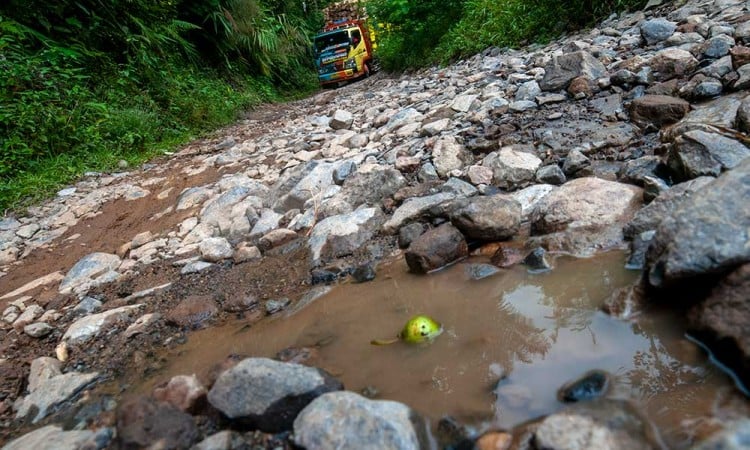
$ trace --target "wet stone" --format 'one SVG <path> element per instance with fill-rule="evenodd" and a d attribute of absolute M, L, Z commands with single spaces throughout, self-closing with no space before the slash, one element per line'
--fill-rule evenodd
<path fill-rule="evenodd" d="M 182 411 L 195 413 L 205 405 L 207 393 L 205 388 L 195 375 L 189 376 L 183 375 L 179 375 L 170 379 L 168 383 L 164 386 L 155 388 L 153 396 L 157 401 L 170 403 L 177 408 Z"/>
<path fill-rule="evenodd" d="M 494 241 L 509 239 L 518 233 L 520 226 L 522 209 L 520 204 L 509 196 L 500 195 L 480 196 L 464 200 L 449 214 L 452 224 L 468 237 L 481 240 Z"/>
<path fill-rule="evenodd" d="M 546 251 L 541 247 L 537 247 L 531 252 L 523 259 L 523 263 L 527 266 L 529 271 L 534 272 L 544 272 L 552 270 L 552 268 L 548 261 L 547 262 Z"/>
<path fill-rule="evenodd" d="M 184 299 L 165 316 L 167 322 L 182 327 L 194 329 L 203 327 L 205 323 L 218 313 L 218 307 L 215 301 L 211 297 L 205 296 L 192 296 Z"/>
<path fill-rule="evenodd" d="M 426 273 L 440 268 L 457 260 L 468 256 L 468 246 L 463 235 L 456 228 L 449 224 L 444 224 L 436 228 L 428 231 L 412 242 L 407 251 L 405 257 L 410 270 L 415 273 Z"/>
<path fill-rule="evenodd" d="M 606 395 L 608 389 L 610 385 L 610 377 L 608 373 L 600 370 L 594 370 L 585 374 L 579 379 L 567 383 L 559 389 L 557 394 L 559 400 L 565 403 L 570 403 L 589 400 Z"/>
<path fill-rule="evenodd" d="M 287 308 L 292 302 L 287 298 L 277 299 L 267 300 L 264 304 L 265 309 L 267 314 L 270 315 L 277 313 Z"/>
<path fill-rule="evenodd" d="M 188 448 L 199 439 L 199 434 L 192 417 L 170 404 L 145 397 L 140 397 L 120 405 L 117 411 L 117 430 L 118 440 L 121 448 L 148 448 L 158 443 L 161 448 Z"/>
<path fill-rule="evenodd" d="M 491 262 L 495 265 L 502 268 L 508 268 L 520 263 L 524 260 L 524 255 L 518 247 L 504 245 L 499 247 L 491 257 Z"/>
<path fill-rule="evenodd" d="M 416 239 L 424 233 L 425 229 L 424 225 L 420 223 L 417 222 L 404 226 L 399 229 L 398 240 L 398 244 L 400 248 L 406 248 Z"/>
<path fill-rule="evenodd" d="M 376 272 L 374 267 L 372 263 L 368 263 L 362 265 L 358 267 L 353 271 L 351 275 L 354 281 L 358 283 L 362 283 L 374 280 L 376 276 Z"/>
<path fill-rule="evenodd" d="M 465 268 L 465 272 L 468 278 L 472 280 L 480 280 L 494 275 L 500 272 L 500 271 L 496 266 L 488 264 L 467 264 Z"/>

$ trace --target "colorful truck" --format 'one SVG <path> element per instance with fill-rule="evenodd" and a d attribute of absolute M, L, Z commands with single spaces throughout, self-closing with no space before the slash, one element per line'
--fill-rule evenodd
<path fill-rule="evenodd" d="M 361 18 L 351 19 L 346 17 L 328 22 L 321 33 L 314 38 L 314 53 L 321 86 L 328 87 L 347 81 L 368 76 L 377 70 L 374 53 L 376 47 L 373 30 L 370 29 L 366 20 Z"/>

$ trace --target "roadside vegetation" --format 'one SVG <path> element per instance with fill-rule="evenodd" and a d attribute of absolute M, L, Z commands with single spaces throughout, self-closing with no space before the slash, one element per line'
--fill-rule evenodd
<path fill-rule="evenodd" d="M 16 208 L 45 196 L 87 171 L 110 170 L 122 159 L 134 165 L 195 136 L 235 120 L 241 112 L 259 103 L 301 95 L 318 87 L 309 47 L 310 37 L 322 24 L 321 8 L 331 1 L 265 0 L 62 0 L 51 3 L 45 0 L 5 0 L 0 3 L 0 115 L 0 214 L 9 208 Z"/>
<path fill-rule="evenodd" d="M 381 26 L 379 52 L 384 69 L 401 70 L 426 66 L 438 63 L 444 64 L 456 59 L 472 55 L 491 47 L 516 47 L 523 44 L 549 41 L 567 31 L 591 25 L 614 12 L 637 9 L 645 5 L 645 0 L 445 0 L 369 0 L 368 5 L 369 12 Z"/>

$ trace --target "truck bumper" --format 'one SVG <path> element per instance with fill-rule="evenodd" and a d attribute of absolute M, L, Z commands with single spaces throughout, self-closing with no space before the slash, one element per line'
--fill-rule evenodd
<path fill-rule="evenodd" d="M 348 69 L 321 75 L 319 75 L 319 81 L 321 85 L 324 85 L 353 79 L 359 77 L 360 73 L 352 69 Z"/>

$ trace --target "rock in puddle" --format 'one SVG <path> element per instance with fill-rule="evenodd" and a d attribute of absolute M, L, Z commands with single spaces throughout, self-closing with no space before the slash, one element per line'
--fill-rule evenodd
<path fill-rule="evenodd" d="M 220 375 L 208 395 L 209 402 L 231 420 L 244 426 L 254 427 L 266 432 L 278 432 L 291 429 L 293 423 L 299 412 L 317 397 L 325 393 L 343 389 L 342 384 L 328 374 L 319 369 L 262 358 L 250 358 L 242 361 Z"/>
<path fill-rule="evenodd" d="M 543 247 L 538 247 L 533 250 L 523 259 L 523 263 L 528 267 L 528 270 L 534 273 L 539 273 L 546 272 L 552 270 L 552 266 L 550 264 L 547 259 L 547 254 Z"/>
<path fill-rule="evenodd" d="M 426 273 L 438 269 L 458 260 L 468 256 L 468 246 L 464 237 L 456 228 L 449 224 L 445 224 L 423 234 L 412 243 L 406 252 L 405 257 L 410 270 L 415 273 Z"/>
<path fill-rule="evenodd" d="M 599 370 L 592 370 L 579 378 L 563 385 L 558 391 L 557 395 L 559 400 L 566 403 L 571 403 L 595 399 L 606 395 L 610 385 L 610 376 L 607 372 Z"/>
<path fill-rule="evenodd" d="M 374 280 L 376 276 L 376 272 L 374 267 L 372 263 L 368 263 L 359 266 L 353 271 L 351 275 L 354 281 L 358 283 L 362 283 Z"/>

